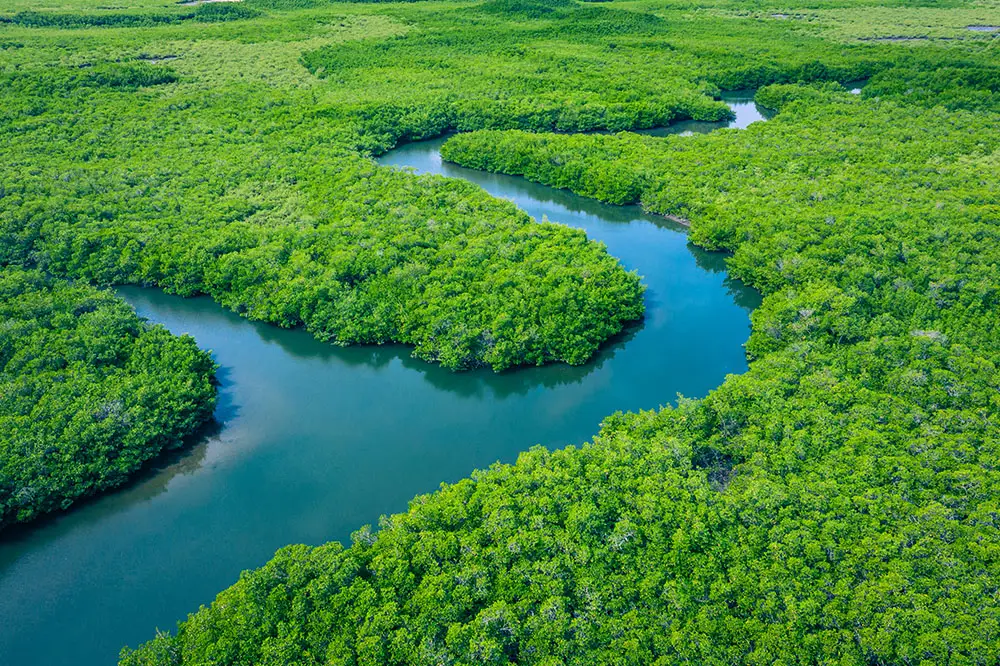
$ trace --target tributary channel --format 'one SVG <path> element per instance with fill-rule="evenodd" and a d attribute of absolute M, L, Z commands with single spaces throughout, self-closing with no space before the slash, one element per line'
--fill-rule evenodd
<path fill-rule="evenodd" d="M 678 393 L 697 398 L 720 384 L 726 375 L 746 370 L 743 345 L 749 333 L 749 312 L 760 303 L 757 293 L 725 275 L 724 257 L 690 246 L 683 228 L 633 207 L 610 206 L 518 178 L 481 173 L 440 162 L 440 139 L 401 146 L 380 159 L 380 163 L 470 180 L 535 216 L 584 229 L 590 238 L 603 241 L 627 268 L 638 270 L 648 288 L 646 319 L 610 343 L 585 367 L 554 365 L 495 374 L 487 370 L 456 374 L 411 358 L 402 346 L 339 348 L 313 340 L 307 333 L 247 321 L 204 298 L 182 299 L 151 289 L 124 288 L 119 291 L 143 316 L 179 334 L 190 333 L 219 362 L 221 386 L 216 428 L 182 451 L 163 457 L 130 485 L 25 528 L 5 531 L 0 544 L 0 663 L 12 666 L 106 666 L 114 663 L 120 647 L 152 638 L 155 628 L 168 630 L 237 579 L 241 570 L 263 565 L 280 546 L 348 539 L 352 531 L 384 514 L 406 511 L 408 500 L 498 461 L 514 462 L 519 452 L 538 444 L 553 448 L 590 440 L 604 417 L 618 410 L 652 409 L 675 400 Z M 728 97 L 739 118 L 724 124 L 682 123 L 666 132 L 707 131 L 724 126 L 742 127 L 761 116 L 749 97 Z"/>

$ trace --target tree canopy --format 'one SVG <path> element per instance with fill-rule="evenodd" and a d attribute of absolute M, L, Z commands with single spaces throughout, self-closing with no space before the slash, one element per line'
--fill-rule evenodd
<path fill-rule="evenodd" d="M 69 508 L 78 499 L 123 484 L 142 464 L 168 447 L 175 446 L 211 417 L 215 403 L 214 362 L 188 337 L 174 337 L 165 328 L 142 321 L 129 306 L 112 293 L 47 277 L 38 272 L 9 268 L 0 272 L 0 526 L 27 521 L 45 513 Z"/>
<path fill-rule="evenodd" d="M 9 94 L 0 114 L 0 262 L 20 280 L 51 280 L 29 270 L 99 284 L 155 284 L 182 295 L 202 293 L 247 316 L 309 331 L 336 343 L 409 342 L 418 356 L 454 368 L 582 361 L 643 310 L 641 280 L 576 230 L 530 218 L 466 183 L 379 168 L 370 158 L 402 142 L 456 131 L 442 155 L 467 166 L 514 174 L 614 203 L 630 203 L 690 221 L 692 242 L 732 253 L 728 268 L 765 294 L 747 348 L 753 364 L 704 398 L 651 412 L 609 415 L 592 443 L 553 452 L 538 448 L 412 502 L 409 510 L 356 533 L 351 545 L 289 546 L 169 632 L 121 655 L 123 666 L 182 664 L 893 664 L 995 664 L 1000 658 L 998 458 L 998 119 L 994 33 L 968 28 L 1000 24 L 995 1 L 821 0 L 776 4 L 687 0 L 344 3 L 315 0 L 247 0 L 239 9 L 194 11 L 131 0 L 121 15 L 169 18 L 114 21 L 78 0 L 49 13 L 15 0 L 4 13 L 1 68 Z M 769 122 L 703 136 L 652 137 L 630 132 L 684 119 L 719 120 L 729 116 L 719 92 L 749 87 L 778 114 Z M 115 423 L 119 408 L 96 402 L 77 412 Z M 868 78 L 859 97 L 841 84 Z M 49 289 L 92 289 L 54 281 Z M 192 361 L 208 363 L 182 339 Z"/>

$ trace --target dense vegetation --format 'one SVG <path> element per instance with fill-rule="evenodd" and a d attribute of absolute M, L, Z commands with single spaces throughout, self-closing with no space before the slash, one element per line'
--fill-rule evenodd
<path fill-rule="evenodd" d="M 683 402 L 676 410 L 610 417 L 592 445 L 550 453 L 540 448 L 523 454 L 516 465 L 497 467 L 413 502 L 409 513 L 385 519 L 377 535 L 361 529 L 350 548 L 292 546 L 225 592 L 182 625 L 176 639 L 163 636 L 123 659 L 123 664 L 553 664 L 994 663 L 998 656 L 997 627 L 998 524 L 995 426 L 983 414 L 996 412 L 999 377 L 995 365 L 966 349 L 924 336 L 876 339 L 841 350 L 819 342 L 800 342 L 793 353 L 773 355 L 756 363 L 750 375 L 733 378 L 703 402 Z"/>
<path fill-rule="evenodd" d="M 50 27 L 69 28 L 92 27 L 144 27 L 190 20 L 210 22 L 256 18 L 261 13 L 247 6 L 227 3 L 203 4 L 183 13 L 158 13 L 138 14 L 116 13 L 84 14 L 77 13 L 65 14 L 52 12 L 20 11 L 8 17 L 0 17 L 0 23 L 8 23 L 32 27 Z"/>
<path fill-rule="evenodd" d="M 177 445 L 210 417 L 215 404 L 214 365 L 209 356 L 198 349 L 190 337 L 176 338 L 163 328 L 141 321 L 129 306 L 109 292 L 45 277 L 37 272 L 9 268 L 0 273 L 0 527 L 30 520 L 43 513 L 67 508 L 79 498 L 120 485 L 145 462 L 167 447 Z"/>
<path fill-rule="evenodd" d="M 691 238 L 703 246 L 734 251 L 728 265 L 733 272 L 770 295 L 756 315 L 755 331 L 747 347 L 754 358 L 776 351 L 803 337 L 847 344 L 887 335 L 906 335 L 915 330 L 933 330 L 983 353 L 1000 346 L 993 320 L 997 304 L 996 285 L 1000 283 L 995 168 L 1000 139 L 992 130 L 1000 115 L 909 105 L 886 97 L 859 98 L 829 88 L 780 86 L 762 89 L 757 97 L 783 109 L 772 121 L 740 131 L 724 131 L 701 137 L 575 136 L 481 133 L 455 137 L 442 151 L 450 158 L 474 166 L 515 173 L 618 203 L 637 200 L 652 211 L 683 216 L 692 222 Z"/>
<path fill-rule="evenodd" d="M 626 323 L 641 318 L 644 309 L 639 279 L 576 229 L 533 221 L 515 208 L 464 184 L 377 169 L 363 152 L 386 149 L 402 137 L 440 133 L 448 124 L 427 101 L 432 95 L 421 82 L 423 63 L 404 68 L 398 54 L 390 55 L 403 82 L 368 83 L 383 76 L 373 64 L 348 72 L 330 59 L 363 59 L 374 44 L 358 37 L 406 32 L 405 23 L 372 15 L 331 19 L 307 14 L 312 39 L 287 64 L 309 77 L 308 83 L 274 89 L 269 79 L 245 80 L 244 71 L 197 65 L 198 57 L 221 59 L 274 30 L 286 40 L 299 23 L 232 21 L 194 28 L 171 25 L 122 31 L 149 41 L 143 46 L 111 36 L 98 40 L 94 50 L 63 60 L 60 28 L 41 35 L 23 28 L 15 34 L 39 47 L 12 49 L 6 76 L 16 94 L 0 114 L 2 174 L 6 196 L 0 199 L 0 233 L 7 262 L 34 265 L 52 273 L 107 284 L 153 284 L 183 295 L 205 293 L 244 315 L 284 326 L 304 326 L 319 338 L 341 344 L 401 342 L 415 346 L 414 355 L 456 369 L 488 365 L 496 369 L 555 361 L 581 364 Z M 318 74 L 352 79 L 344 96 L 326 89 L 295 60 L 298 56 Z M 727 109 L 689 86 L 676 97 L 717 116 Z M 193 34 L 215 48 L 194 54 L 180 40 Z M 467 103 L 485 108 L 489 90 L 471 91 Z M 606 107 L 601 113 L 639 113 L 637 104 Z M 652 122 L 671 119 L 676 111 L 661 103 Z M 477 72 L 481 61 L 469 51 L 465 68 Z M 424 105 L 416 106 L 398 91 L 410 89 Z M 455 29 L 431 26 L 426 32 L 439 36 Z M 508 49 L 519 34 L 497 36 Z M 480 8 L 464 8 L 465 15 L 481 16 Z M 189 56 L 199 69 L 185 73 Z M 521 111 L 513 107 L 504 112 L 512 120 Z M 484 117 L 474 128 L 494 124 Z"/>
<path fill-rule="evenodd" d="M 641 286 L 599 247 L 558 224 L 538 224 L 467 184 L 380 169 L 368 157 L 401 141 L 459 130 L 443 151 L 450 159 L 689 219 L 694 243 L 731 251 L 730 270 L 765 292 L 748 347 L 754 363 L 704 399 L 649 413 L 612 415 L 591 444 L 555 452 L 537 449 L 413 502 L 408 512 L 356 532 L 351 546 L 288 547 L 179 626 L 122 657 L 122 664 L 992 664 L 1000 660 L 1000 491 L 998 286 L 999 140 L 994 36 L 966 28 L 1000 23 L 996 2 L 827 0 L 785 4 L 644 0 L 587 6 L 568 0 L 489 0 L 479 3 L 354 4 L 301 0 L 246 0 L 254 20 L 81 27 L 93 43 L 65 48 L 65 27 L 5 26 L 2 73 L 15 93 L 0 112 L 1 261 L 100 283 L 153 283 L 185 295 L 203 292 L 250 317 L 307 328 L 334 342 L 410 341 L 420 356 L 456 367 L 586 359 L 597 345 L 641 311 Z M 682 118 L 724 118 L 718 90 L 761 86 L 759 101 L 779 111 L 768 123 L 703 136 L 656 138 L 628 133 L 573 135 L 538 132 L 636 129 Z M 848 95 L 838 83 L 870 76 L 861 97 Z M 163 13 L 151 0 L 134 0 L 130 14 Z"/>

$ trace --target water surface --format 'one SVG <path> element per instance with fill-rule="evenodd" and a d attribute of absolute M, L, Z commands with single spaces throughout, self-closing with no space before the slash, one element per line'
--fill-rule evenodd
<path fill-rule="evenodd" d="M 639 130 L 638 133 L 654 136 L 678 135 L 685 136 L 708 133 L 720 129 L 746 129 L 751 123 L 770 119 L 775 113 L 756 105 L 754 98 L 756 90 L 748 89 L 722 92 L 720 99 L 726 103 L 736 116 L 730 120 L 714 122 L 692 120 L 678 121 L 667 126 L 645 130 Z"/>
<path fill-rule="evenodd" d="M 646 320 L 614 340 L 590 363 L 581 367 L 555 365 L 496 374 L 486 371 L 455 374 L 410 358 L 408 349 L 399 346 L 339 348 L 317 342 L 307 334 L 243 320 L 205 298 L 183 299 L 150 289 L 124 288 L 119 291 L 140 313 L 178 333 L 190 333 L 221 364 L 218 427 L 182 452 L 164 457 L 134 483 L 55 518 L 2 534 L 0 547 L 0 665 L 92 666 L 113 664 L 120 647 L 150 639 L 156 627 L 167 629 L 236 580 L 241 570 L 262 565 L 283 545 L 344 540 L 362 524 L 376 522 L 380 514 L 405 511 L 408 500 L 498 461 L 511 462 L 532 444 L 559 447 L 589 440 L 603 418 L 617 410 L 649 409 L 674 400 L 677 393 L 698 397 L 746 366 L 742 345 L 749 333 L 748 313 L 760 302 L 756 293 L 725 276 L 723 256 L 690 247 L 682 228 L 633 208 L 614 207 L 512 177 L 480 173 L 440 163 L 439 140 L 407 145 L 383 157 L 382 163 L 466 178 L 517 204 L 534 216 L 581 227 L 642 276 L 648 287 Z"/>

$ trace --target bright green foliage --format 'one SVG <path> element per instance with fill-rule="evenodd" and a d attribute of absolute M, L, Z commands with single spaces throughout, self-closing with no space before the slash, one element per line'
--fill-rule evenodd
<path fill-rule="evenodd" d="M 616 629 L 642 649 L 631 663 L 887 663 L 994 664 L 1000 615 L 994 587 L 1000 564 L 998 394 L 998 333 L 1000 136 L 982 60 L 954 61 L 949 82 L 933 71 L 946 57 L 935 51 L 878 75 L 858 99 L 833 86 L 772 86 L 758 91 L 757 101 L 782 110 L 772 121 L 704 136 L 680 137 L 534 135 L 521 132 L 483 132 L 455 137 L 444 147 L 444 156 L 469 166 L 516 174 L 616 203 L 639 201 L 649 210 L 689 218 L 694 242 L 734 252 L 729 269 L 766 293 L 747 349 L 756 360 L 747 376 L 731 378 L 704 401 L 658 414 L 614 419 L 593 447 L 602 450 L 624 424 L 632 435 L 671 448 L 678 435 L 695 451 L 711 449 L 710 461 L 729 461 L 717 475 L 716 494 L 697 501 L 711 518 L 670 523 L 686 504 L 682 499 L 636 523 L 641 531 L 664 529 L 686 547 L 700 532 L 706 539 L 692 548 L 702 569 L 669 569 L 684 556 L 668 549 L 655 562 L 622 564 L 621 571 L 671 573 L 655 581 L 656 599 L 629 594 L 630 581 L 605 588 L 605 598 L 641 611 L 645 629 Z M 609 537 L 622 517 L 616 515 L 601 523 Z M 643 557 L 656 552 L 664 536 L 645 545 Z M 616 663 L 611 654 L 593 662 Z"/>
<path fill-rule="evenodd" d="M 490 0 L 474 6 L 452 9 L 430 16 L 421 14 L 419 26 L 401 39 L 360 41 L 305 52 L 301 61 L 315 74 L 373 102 L 366 109 L 366 132 L 386 136 L 373 150 L 384 150 L 400 139 L 419 138 L 451 130 L 502 129 L 571 132 L 651 128 L 679 119 L 720 120 L 730 116 L 725 105 L 704 95 L 721 88 L 744 88 L 777 81 L 820 80 L 849 80 L 867 76 L 884 66 L 883 56 L 865 45 L 834 49 L 811 37 L 777 40 L 773 26 L 741 21 L 738 29 L 703 19 L 673 23 L 652 12 L 627 11 L 607 6 L 589 6 L 568 0 Z M 768 60 L 749 57 L 759 49 L 767 50 Z M 747 34 L 761 40 L 748 49 Z M 821 63 L 817 58 L 818 49 L 827 58 Z"/>
<path fill-rule="evenodd" d="M 805 33 L 792 37 L 777 23 L 742 18 L 732 24 L 701 16 L 672 21 L 656 13 L 549 0 L 380 8 L 293 2 L 213 3 L 164 11 L 143 0 L 130 10 L 36 11 L 30 21 L 15 11 L 1 62 L 14 94 L 0 111 L 0 230 L 5 260 L 103 284 L 154 284 L 183 295 L 206 293 L 239 313 L 284 326 L 303 326 L 335 344 L 401 342 L 414 345 L 416 356 L 455 368 L 584 361 L 610 336 L 643 313 L 639 280 L 578 233 L 529 219 L 461 184 L 379 172 L 366 157 L 406 140 L 457 130 L 500 128 L 579 130 L 649 127 L 681 118 L 721 119 L 730 112 L 706 93 L 759 82 L 857 78 L 886 66 L 884 51 L 862 43 L 847 48 Z M 65 29 L 74 22 L 88 37 L 67 50 Z M 264 12 L 252 21 L 205 22 L 211 16 L 243 18 L 243 11 Z"/>
<path fill-rule="evenodd" d="M 25 247 L 24 254 L 54 273 L 81 276 L 102 283 L 156 283 L 183 294 L 204 292 L 244 315 L 286 326 L 303 325 L 319 338 L 343 344 L 401 342 L 415 345 L 415 355 L 457 369 L 487 364 L 498 370 L 522 363 L 541 364 L 555 359 L 577 364 L 586 361 L 606 339 L 643 314 L 640 280 L 579 231 L 553 224 L 537 224 L 510 204 L 496 201 L 471 186 L 430 178 L 417 181 L 407 174 L 374 168 L 367 160 L 357 159 L 350 182 L 333 176 L 313 186 L 328 205 L 312 219 L 284 209 L 290 186 L 279 181 L 277 192 L 247 187 L 227 196 L 212 198 L 213 193 L 224 192 L 231 172 L 208 174 L 196 167 L 169 177 L 169 186 L 158 177 L 116 172 L 118 183 L 136 194 L 133 199 L 95 189 L 91 177 L 102 178 L 86 166 L 66 172 L 80 196 L 63 201 L 55 195 L 37 210 L 21 202 L 14 223 L 6 227 L 9 248 Z M 164 195 L 162 190 L 181 183 L 189 198 L 183 206 Z M 19 192 L 5 199 L 15 204 Z"/>
<path fill-rule="evenodd" d="M 122 484 L 134 471 L 165 448 L 178 444 L 211 416 L 215 404 L 214 365 L 207 353 L 199 351 L 191 337 L 176 338 L 163 328 L 141 321 L 126 303 L 110 293 L 45 277 L 41 273 L 8 268 L 0 274 L 0 526 L 27 521 L 41 514 L 70 507 L 75 500 Z"/>
<path fill-rule="evenodd" d="M 304 326 L 319 338 L 339 344 L 400 342 L 414 345 L 414 355 L 455 369 L 587 361 L 603 342 L 644 313 L 640 280 L 579 231 L 533 220 L 469 185 L 378 169 L 362 152 L 381 151 L 403 138 L 438 133 L 450 125 L 429 101 L 431 82 L 405 78 L 424 66 L 391 53 L 389 59 L 405 82 L 382 87 L 352 82 L 344 94 L 273 88 L 236 76 L 218 84 L 201 72 L 185 74 L 186 55 L 154 45 L 189 33 L 227 44 L 261 39 L 263 27 L 248 31 L 246 22 L 226 22 L 193 31 L 175 25 L 129 30 L 146 38 L 148 46 L 125 45 L 113 63 L 114 37 L 86 61 L 47 66 L 28 60 L 6 74 L 18 94 L 0 112 L 0 151 L 8 166 L 1 167 L 0 230 L 5 261 L 37 266 L 51 273 L 106 284 L 154 284 L 183 295 L 205 293 L 241 314 L 287 327 Z M 302 62 L 328 79 L 335 68 L 329 58 L 364 59 L 374 44 L 364 40 L 328 39 L 330 19 L 313 19 L 305 30 L 315 32 Z M 676 112 L 667 102 L 632 105 L 603 100 L 601 122 L 631 127 L 639 113 L 651 114 L 645 125 L 670 120 Z M 716 116 L 727 110 L 688 84 L 670 99 Z M 431 21 L 407 48 L 422 50 L 451 32 Z M 481 91 L 446 108 L 474 116 L 492 105 Z M 22 29 L 21 35 L 44 54 L 64 33 Z M 487 49 L 487 56 L 501 46 L 516 60 L 517 28 L 508 26 Z M 342 17 L 332 32 L 367 35 L 370 23 Z M 617 12 L 610 22 L 632 32 L 631 13 Z M 477 8 L 462 8 L 463 16 L 489 16 Z M 295 24 L 283 27 L 282 40 L 297 35 Z M 379 78 L 379 69 L 369 62 L 363 76 Z M 479 66 L 478 54 L 469 51 L 469 72 Z M 488 21 L 502 27 L 509 22 L 491 16 Z"/>
<path fill-rule="evenodd" d="M 793 101 L 802 100 L 808 100 L 816 104 L 824 105 L 829 99 L 828 93 L 842 93 L 846 90 L 841 84 L 834 82 L 827 82 L 808 85 L 801 84 L 773 84 L 759 89 L 755 94 L 754 101 L 758 106 L 773 112 L 780 110 Z"/>
<path fill-rule="evenodd" d="M 806 88 L 770 122 L 704 136 L 657 138 L 634 135 L 567 137 L 518 133 L 483 133 L 458 136 L 445 146 L 444 155 L 472 166 L 522 174 L 536 180 L 616 202 L 640 201 L 648 210 L 690 218 L 692 238 L 701 245 L 734 251 L 728 265 L 737 275 L 771 295 L 757 314 L 755 332 L 747 348 L 757 357 L 802 337 L 827 339 L 842 343 L 915 330 L 941 330 L 953 340 L 984 349 L 1000 349 L 1000 338 L 993 323 L 1000 273 L 996 168 L 1000 137 L 994 131 L 1000 115 L 910 106 L 884 99 L 861 99 L 843 92 Z M 760 90 L 760 99 L 796 96 L 785 87 Z"/>
<path fill-rule="evenodd" d="M 413 502 L 409 513 L 385 519 L 377 536 L 366 529 L 356 533 L 352 548 L 289 546 L 182 625 L 176 637 L 163 636 L 122 659 L 122 664 L 359 664 L 627 664 L 920 663 L 990 664 L 1000 657 L 1000 611 L 994 595 L 1000 569 L 999 442 L 987 413 L 997 413 L 1000 376 L 995 365 L 967 349 L 922 336 L 876 339 L 844 349 L 811 342 L 758 362 L 748 376 L 734 377 L 707 399 L 654 413 L 612 416 L 592 445 L 549 453 L 540 448 Z"/>
<path fill-rule="evenodd" d="M 962 109 L 1000 112 L 1000 67 L 989 62 L 972 65 L 965 63 L 943 63 L 937 66 L 907 67 L 901 71 L 891 70 L 875 75 L 866 87 L 865 93 L 867 97 L 885 97 L 899 99 L 926 106 L 943 106 L 949 109 Z"/>
<path fill-rule="evenodd" d="M 290 547 L 168 634 L 122 656 L 122 664 L 707 664 L 995 664 L 1000 658 L 1000 520 L 998 460 L 998 154 L 994 37 L 964 27 L 996 24 L 996 3 L 819 0 L 789 5 L 648 0 L 597 5 L 551 0 L 386 5 L 280 0 L 248 0 L 258 19 L 215 23 L 189 20 L 150 27 L 86 28 L 94 46 L 64 48 L 64 29 L 10 25 L 1 62 L 19 92 L 0 111 L 2 259 L 101 283 L 154 283 L 184 295 L 202 292 L 251 317 L 310 330 L 337 343 L 409 341 L 420 356 L 456 367 L 584 360 L 602 340 L 641 312 L 639 280 L 577 232 L 537 223 L 466 184 L 378 169 L 368 157 L 403 141 L 453 130 L 474 131 L 446 143 L 445 156 L 471 166 L 519 174 L 580 193 L 691 219 L 693 242 L 733 252 L 730 268 L 766 293 L 748 347 L 754 364 L 704 399 L 654 413 L 610 416 L 594 443 L 551 453 L 538 449 L 414 502 L 408 512 L 357 533 L 352 546 Z M 767 85 L 758 98 L 781 111 L 768 123 L 696 137 L 534 134 L 546 130 L 634 129 L 682 118 L 721 119 L 717 90 Z M 118 65 L 173 56 L 164 82 L 137 86 Z M 872 77 L 860 98 L 834 83 Z M 89 68 L 108 67 L 122 75 L 87 79 Z"/>

